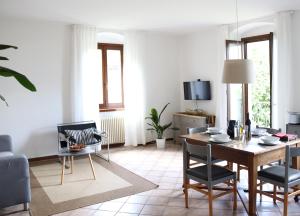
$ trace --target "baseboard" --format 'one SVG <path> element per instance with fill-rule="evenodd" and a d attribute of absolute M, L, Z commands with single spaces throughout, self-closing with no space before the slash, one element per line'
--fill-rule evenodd
<path fill-rule="evenodd" d="M 33 158 L 29 158 L 28 161 L 30 162 L 34 162 L 48 160 L 58 159 L 58 156 L 56 155 L 50 155 L 48 156 L 39 157 Z"/>
<path fill-rule="evenodd" d="M 49 160 L 58 159 L 58 156 L 56 155 L 50 155 L 48 156 L 44 156 L 40 157 L 30 158 L 28 160 L 29 162 L 33 162 Z M 113 143 L 115 144 L 110 144 L 110 148 L 114 148 L 121 147 L 125 145 L 125 143 Z M 149 145 L 154 144 L 157 142 L 154 140 L 152 141 L 146 142 L 145 146 L 146 145 Z M 107 149 L 107 145 L 102 145 L 101 148 L 103 149 Z M 169 141 L 173 140 L 173 138 L 168 138 L 165 140 Z M 138 144 L 138 146 L 144 146 L 144 144 Z"/>

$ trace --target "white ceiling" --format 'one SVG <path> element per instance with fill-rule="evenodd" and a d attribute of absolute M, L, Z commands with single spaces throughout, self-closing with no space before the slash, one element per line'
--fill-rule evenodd
<path fill-rule="evenodd" d="M 152 30 L 175 32 L 193 31 L 197 28 L 213 25 L 231 23 L 235 22 L 235 0 L 0 0 L 0 15 L 24 18 L 35 18 L 47 20 L 62 21 L 68 23 L 77 23 L 95 25 L 102 28 L 115 29 L 129 29 Z M 241 21 L 267 16 L 279 11 L 300 9 L 300 0 L 238 0 L 239 10 L 239 17 Z"/>

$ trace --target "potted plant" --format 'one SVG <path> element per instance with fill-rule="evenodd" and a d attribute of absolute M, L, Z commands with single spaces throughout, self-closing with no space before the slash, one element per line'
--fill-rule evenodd
<path fill-rule="evenodd" d="M 164 131 L 171 127 L 172 123 L 172 122 L 162 125 L 161 122 L 161 118 L 162 114 L 170 103 L 167 103 L 163 108 L 159 114 L 155 108 L 151 108 L 149 115 L 151 115 L 145 118 L 150 120 L 150 123 L 146 123 L 151 127 L 146 130 L 151 130 L 156 132 L 157 136 L 156 142 L 157 146 L 157 148 L 165 148 L 165 142 L 166 140 L 164 136 Z M 173 129 L 175 129 L 174 127 Z"/>
<path fill-rule="evenodd" d="M 0 66 L 0 76 L 7 77 L 14 77 L 22 86 L 31 91 L 36 91 L 36 89 L 35 87 L 29 80 L 26 76 L 8 68 Z M 15 46 L 0 44 L 0 50 L 11 48 L 17 49 L 17 47 Z M 2 100 L 8 107 L 8 103 L 7 103 L 5 98 L 0 94 L 0 100 Z M 6 60 L 4 61 L 10 60 L 6 57 L 0 56 L 0 60 Z"/>

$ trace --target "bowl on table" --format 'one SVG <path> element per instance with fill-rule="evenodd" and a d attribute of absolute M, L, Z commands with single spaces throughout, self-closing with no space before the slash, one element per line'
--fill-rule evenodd
<path fill-rule="evenodd" d="M 257 136 L 262 136 L 266 134 L 267 132 L 267 130 L 262 128 L 256 128 L 252 131 L 252 135 Z"/>
<path fill-rule="evenodd" d="M 212 135 L 210 136 L 212 141 L 219 142 L 228 142 L 230 141 L 230 137 L 226 134 L 215 134 L 217 135 Z"/>
<path fill-rule="evenodd" d="M 221 133 L 222 130 L 220 128 L 214 127 L 208 127 L 207 130 L 208 133 L 214 134 Z"/>
<path fill-rule="evenodd" d="M 270 142 L 270 144 L 279 142 L 280 138 L 279 137 L 269 136 L 263 136 L 259 139 L 264 143 L 269 144 Z"/>

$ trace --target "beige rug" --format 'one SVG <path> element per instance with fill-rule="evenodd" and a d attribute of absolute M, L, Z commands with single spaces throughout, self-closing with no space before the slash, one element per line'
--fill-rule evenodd
<path fill-rule="evenodd" d="M 30 207 L 32 216 L 36 216 L 51 215 L 106 201 L 131 195 L 153 189 L 158 186 L 120 166 L 112 162 L 107 162 L 100 158 L 95 156 L 93 159 L 96 176 L 96 180 L 94 180 L 91 168 L 87 157 L 74 160 L 74 170 L 72 175 L 71 173 L 71 169 L 65 169 L 65 175 L 64 184 L 60 186 L 61 170 L 61 164 L 56 161 L 39 162 L 31 163 L 30 168 L 31 178 L 32 200 Z"/>

